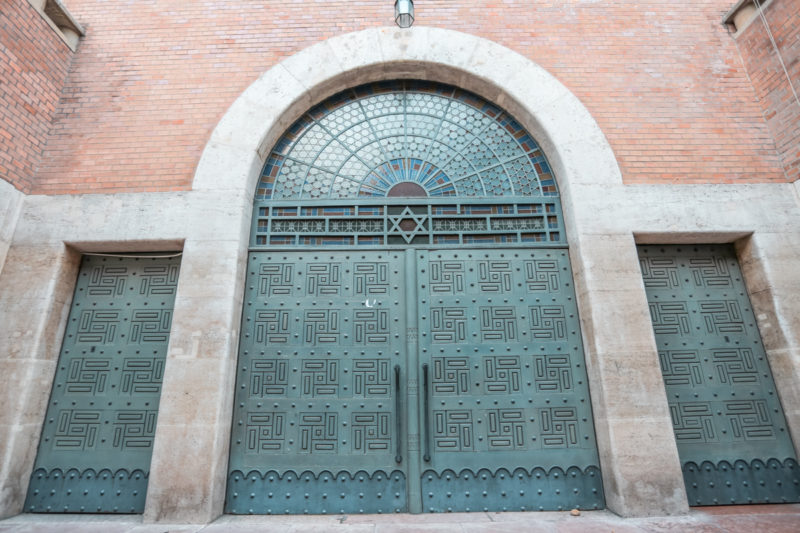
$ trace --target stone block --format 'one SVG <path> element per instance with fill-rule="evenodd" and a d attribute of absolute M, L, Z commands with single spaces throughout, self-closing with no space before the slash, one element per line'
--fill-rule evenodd
<path fill-rule="evenodd" d="M 234 359 L 205 359 L 193 360 L 170 358 L 166 364 L 159 411 L 159 422 L 168 425 L 200 425 L 207 424 L 210 428 L 222 424 L 230 425 L 230 407 L 234 391 L 235 363 Z"/>
<path fill-rule="evenodd" d="M 776 292 L 786 294 L 797 294 L 800 290 L 800 234 L 795 232 L 783 233 L 758 232 L 737 244 L 740 266 L 749 292 L 752 293 L 770 289 Z"/>
<path fill-rule="evenodd" d="M 669 409 L 657 353 L 629 352 L 616 352 L 605 354 L 597 354 L 597 360 L 590 374 L 590 390 L 599 380 L 601 382 L 603 417 L 634 420 L 640 417 L 662 417 L 669 421 Z M 596 395 L 592 389 L 593 402 Z"/>
<path fill-rule="evenodd" d="M 30 477 L 33 467 L 38 447 L 38 442 L 42 427 L 40 422 L 26 424 L 0 425 L 0 463 L 2 467 L 0 471 L 0 518 L 11 516 L 22 512 Z"/>
<path fill-rule="evenodd" d="M 600 451 L 605 494 L 608 509 L 624 517 L 658 516 L 684 514 L 688 512 L 688 505 L 680 462 L 670 420 L 659 417 L 655 418 L 621 419 L 608 419 L 607 424 L 610 446 Z"/>
<path fill-rule="evenodd" d="M 635 243 L 631 234 L 603 235 L 593 235 L 581 235 L 571 240 L 570 256 L 573 267 L 576 290 L 582 291 L 603 290 L 621 291 L 634 290 L 640 290 L 642 283 L 642 277 Z"/>
<path fill-rule="evenodd" d="M 652 329 L 652 325 L 643 284 L 636 290 L 601 290 L 579 291 L 577 296 L 581 321 L 581 327 L 586 344 L 587 352 L 603 354 L 617 351 L 646 353 L 655 351 L 655 342 Z"/>
<path fill-rule="evenodd" d="M 17 222 L 25 197 L 25 195 L 19 191 L 6 181 L 0 179 L 0 273 L 2 273 L 7 253 L 12 241 Z"/>
<path fill-rule="evenodd" d="M 379 37 L 379 30 L 370 28 L 362 31 L 332 37 L 327 42 L 331 50 L 336 57 L 339 66 L 348 77 L 357 76 L 358 71 L 378 65 L 382 68 L 382 59 Z M 362 81 L 351 79 L 357 83 Z"/>
<path fill-rule="evenodd" d="M 167 357 L 192 358 L 230 358 L 235 357 L 238 340 L 238 331 L 241 314 L 241 302 L 228 297 L 182 297 L 180 295 L 176 298 Z"/>
<path fill-rule="evenodd" d="M 40 424 L 44 417 L 52 386 L 57 365 L 55 361 L 8 359 L 0 359 L 0 373 L 5 383 L 0 389 L 0 403 L 3 407 L 0 411 L 0 426 L 7 428 L 22 424 Z"/>
<path fill-rule="evenodd" d="M 203 424 L 165 425 L 159 421 L 151 464 L 149 481 L 144 518 L 144 522 L 156 522 L 202 524 L 210 522 L 222 513 L 225 489 L 225 471 L 227 467 L 228 449 L 214 434 L 222 432 L 222 428 Z"/>
<path fill-rule="evenodd" d="M 212 140 L 206 144 L 195 172 L 192 184 L 194 190 L 231 190 L 242 191 L 246 189 L 253 190 L 264 162 L 264 157 L 260 157 L 257 151 L 259 145 L 243 147 L 236 145 L 239 141 L 231 139 L 225 144 Z M 224 126 L 234 128 L 236 121 L 231 118 L 231 123 Z M 224 131 L 219 135 L 225 135 Z M 267 132 L 262 132 L 263 136 Z"/>
<path fill-rule="evenodd" d="M 800 308 L 800 304 L 797 300 L 796 295 L 784 294 L 769 289 L 750 293 L 750 300 L 764 347 L 768 350 L 800 349 Z"/>
<path fill-rule="evenodd" d="M 178 298 L 226 297 L 240 300 L 245 277 L 246 249 L 246 241 L 206 241 L 190 240 L 185 243 L 183 251 L 178 289 Z"/>
<path fill-rule="evenodd" d="M 52 301 L 44 299 L 19 299 L 10 304 L 0 300 L 2 307 L 0 314 L 0 344 L 4 350 L 4 356 L 8 358 L 54 360 L 58 357 L 69 310 L 69 302 Z"/>

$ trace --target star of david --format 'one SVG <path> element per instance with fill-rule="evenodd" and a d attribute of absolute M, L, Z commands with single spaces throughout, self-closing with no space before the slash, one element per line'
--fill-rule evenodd
<path fill-rule="evenodd" d="M 416 214 L 408 206 L 398 215 L 389 215 L 389 221 L 392 225 L 390 229 L 390 233 L 398 233 L 403 237 L 406 242 L 410 244 L 413 239 L 419 234 L 426 231 L 424 225 L 427 219 L 427 214 Z M 413 223 L 413 228 L 410 227 Z"/>

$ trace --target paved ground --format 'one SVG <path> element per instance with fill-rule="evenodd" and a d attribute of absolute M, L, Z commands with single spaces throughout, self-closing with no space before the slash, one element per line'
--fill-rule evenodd
<path fill-rule="evenodd" d="M 532 513 L 463 513 L 428 515 L 373 515 L 242 517 L 224 516 L 209 525 L 143 524 L 140 517 L 91 515 L 21 515 L 0 521 L 0 533 L 39 533 L 46 532 L 69 533 L 254 533 L 258 532 L 293 533 L 447 533 L 451 532 L 464 533 L 669 533 L 677 532 L 704 533 L 746 532 L 751 533 L 800 533 L 800 504 L 695 508 L 687 516 L 624 519 L 606 511 L 585 512 L 576 517 L 566 513 L 554 512 Z"/>

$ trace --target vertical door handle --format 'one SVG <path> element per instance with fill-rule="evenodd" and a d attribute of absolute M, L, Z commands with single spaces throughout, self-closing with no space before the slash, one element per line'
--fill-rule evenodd
<path fill-rule="evenodd" d="M 426 462 L 430 462 L 431 458 L 430 449 L 430 414 L 429 403 L 428 364 L 422 364 L 423 376 L 423 406 L 424 428 L 425 432 L 424 439 L 424 449 L 423 460 Z"/>
<path fill-rule="evenodd" d="M 395 383 L 395 399 L 396 421 L 396 440 L 397 438 L 395 462 L 399 464 L 402 463 L 402 418 L 401 395 L 401 389 L 400 376 L 401 370 L 400 365 L 394 365 Z"/>

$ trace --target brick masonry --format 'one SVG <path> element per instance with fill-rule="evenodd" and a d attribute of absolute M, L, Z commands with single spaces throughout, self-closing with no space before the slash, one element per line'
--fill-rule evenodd
<path fill-rule="evenodd" d="M 51 123 L 54 118 L 73 53 L 41 16 L 26 0 L 4 0 L 0 9 L 0 103 L 0 176 L 23 192 L 30 192 L 34 187 L 34 174 L 42 156 Z"/>
<path fill-rule="evenodd" d="M 256 0 L 100 2 L 96 0 L 69 0 L 66 5 L 88 33 L 78 48 L 35 182 L 16 186 L 39 194 L 189 190 L 195 167 L 211 131 L 233 101 L 258 76 L 283 59 L 315 43 L 346 32 L 392 24 L 391 0 L 300 0 L 285 2 Z M 599 123 L 615 151 L 626 183 L 712 183 L 779 182 L 787 180 L 771 135 L 733 39 L 720 22 L 732 0 L 699 0 L 685 3 L 666 0 L 598 2 L 590 0 L 555 0 L 532 3 L 528 0 L 478 1 L 425 0 L 417 2 L 417 25 L 443 27 L 491 39 L 542 65 L 580 98 Z"/>
<path fill-rule="evenodd" d="M 795 91 L 800 91 L 800 2 L 793 0 L 774 0 L 764 7 L 763 13 L 777 46 L 777 52 L 770 39 L 763 20 L 758 18 L 737 35 L 737 43 L 763 112 L 766 121 L 775 139 L 777 149 L 788 181 L 800 180 L 800 102 L 792 91 L 789 80 L 793 80 Z M 780 62 L 781 57 L 789 77 Z"/>

